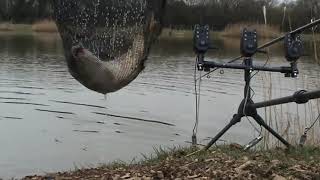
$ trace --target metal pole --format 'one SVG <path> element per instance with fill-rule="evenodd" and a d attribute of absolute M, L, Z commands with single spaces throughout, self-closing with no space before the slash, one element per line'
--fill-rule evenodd
<path fill-rule="evenodd" d="M 311 23 L 307 24 L 306 25 L 299 28 L 288 33 L 286 34 L 293 34 L 291 35 L 298 34 L 299 34 L 306 30 L 319 24 L 320 24 L 320 19 L 318 19 Z M 272 46 L 272 45 L 281 41 L 284 40 L 285 36 L 286 35 L 279 37 L 269 42 L 264 44 L 259 47 L 258 46 L 258 50 L 261 50 L 267 47 Z M 230 63 L 234 62 L 242 58 L 243 58 L 243 56 L 239 56 L 235 58 L 228 62 Z"/>
<path fill-rule="evenodd" d="M 309 100 L 316 99 L 320 98 L 320 90 L 318 90 L 316 91 L 306 92 L 298 93 L 302 91 L 300 91 L 295 93 L 294 95 L 281 98 L 271 100 L 262 102 L 255 103 L 251 105 L 254 108 L 261 108 L 278 105 L 283 104 L 291 103 L 294 102 L 300 104 L 302 104 L 308 102 Z"/>
<path fill-rule="evenodd" d="M 235 114 L 233 117 L 233 118 L 228 125 L 217 134 L 208 144 L 205 148 L 205 150 L 207 150 L 221 138 L 232 126 L 240 122 L 242 117 L 238 114 Z"/>
<path fill-rule="evenodd" d="M 244 98 L 247 102 L 251 97 L 250 83 L 251 81 L 251 70 L 250 68 L 246 68 L 244 72 L 245 83 L 244 94 Z M 250 56 L 249 58 L 245 58 L 244 62 L 245 66 L 250 67 L 252 66 L 252 60 Z M 245 102 L 246 104 L 248 103 L 246 102 Z"/>
<path fill-rule="evenodd" d="M 289 148 L 291 145 L 283 138 L 269 126 L 267 125 L 260 115 L 257 114 L 255 115 L 251 118 L 255 118 L 254 119 L 258 124 L 262 126 L 274 136 L 285 145 Z"/>

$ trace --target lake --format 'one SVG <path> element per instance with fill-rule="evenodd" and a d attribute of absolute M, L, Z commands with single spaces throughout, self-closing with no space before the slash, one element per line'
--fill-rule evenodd
<path fill-rule="evenodd" d="M 154 45 L 143 73 L 129 86 L 105 97 L 83 87 L 69 75 L 64 59 L 61 41 L 57 34 L 20 34 L 0 33 L 0 40 L 0 142 L 1 146 L 0 161 L 0 177 L 7 178 L 20 177 L 28 175 L 70 170 L 85 167 L 92 167 L 117 160 L 129 162 L 135 158 L 139 160 L 142 154 L 150 154 L 154 152 L 154 148 L 162 147 L 167 148 L 177 146 L 188 146 L 191 139 L 192 131 L 195 119 L 194 74 L 195 55 L 192 51 L 192 41 L 181 39 L 162 39 Z M 236 70 L 225 70 L 213 73 L 210 77 L 203 78 L 201 89 L 201 101 L 200 118 L 198 134 L 199 142 L 204 144 L 229 122 L 229 120 L 236 111 L 243 96 L 243 72 Z M 252 86 L 255 92 L 254 100 L 258 101 L 292 94 L 299 89 L 315 90 L 319 88 L 320 74 L 319 67 L 309 55 L 302 58 L 299 64 L 301 75 L 296 79 L 286 78 L 281 74 L 260 73 L 255 76 Z M 280 131 L 293 143 L 297 141 L 305 126 L 310 124 L 319 111 L 319 101 L 312 101 L 308 104 L 298 106 L 294 104 L 286 105 L 259 111 L 263 117 L 267 118 L 268 123 Z M 247 120 L 243 119 L 242 123 L 235 126 L 223 137 L 221 143 L 235 143 L 245 144 L 253 139 L 257 134 Z M 208 53 L 207 60 L 226 61 L 239 54 L 239 42 L 235 39 L 222 39 L 216 38 L 214 42 L 221 49 Z M 275 66 L 288 64 L 283 57 L 282 46 L 278 45 L 270 49 L 271 55 L 269 63 Z M 254 62 L 258 64 L 264 64 L 266 55 L 259 55 Z M 267 134 L 265 145 L 278 145 Z M 319 124 L 313 132 L 313 137 L 319 136 Z M 311 53 L 311 42 L 306 42 L 307 53 Z M 319 143 L 318 139 L 312 138 L 310 143 Z"/>

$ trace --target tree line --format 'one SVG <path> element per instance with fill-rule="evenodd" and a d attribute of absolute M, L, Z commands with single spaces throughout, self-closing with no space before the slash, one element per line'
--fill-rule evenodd
<path fill-rule="evenodd" d="M 276 0 L 193 0 L 185 1 L 173 0 L 168 3 L 166 16 L 165 17 L 165 25 L 169 26 L 185 28 L 190 27 L 200 22 L 208 24 L 213 28 L 217 30 L 222 30 L 227 24 L 244 23 L 264 23 L 263 7 L 265 6 L 267 11 L 267 24 L 278 26 L 283 30 L 288 30 L 292 27 L 297 27 L 305 24 L 311 21 L 312 18 L 320 18 L 320 0 L 307 0 L 285 1 L 280 2 Z"/>
<path fill-rule="evenodd" d="M 164 18 L 164 24 L 166 27 L 177 28 L 191 28 L 194 24 L 198 24 L 200 22 L 208 24 L 216 30 L 222 30 L 226 25 L 243 22 L 254 23 L 264 23 L 263 6 L 266 6 L 268 24 L 273 25 L 280 26 L 283 30 L 287 30 L 291 27 L 295 27 L 300 26 L 308 22 L 313 18 L 320 18 L 320 0 L 310 0 L 282 1 L 281 3 L 276 0 L 167 0 L 167 6 Z M 0 0 L 0 21 L 9 21 L 15 23 L 31 23 L 43 19 L 47 19 L 51 17 L 53 13 L 51 2 L 53 0 Z"/>

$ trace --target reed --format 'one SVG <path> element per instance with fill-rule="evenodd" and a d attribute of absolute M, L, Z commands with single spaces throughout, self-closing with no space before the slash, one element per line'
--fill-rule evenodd
<path fill-rule="evenodd" d="M 261 24 L 243 23 L 239 23 L 235 24 L 231 24 L 227 25 L 221 34 L 224 36 L 229 37 L 235 37 L 239 38 L 241 34 L 241 31 L 245 28 L 256 29 L 258 33 L 261 38 L 274 38 L 279 36 L 280 32 L 280 28 L 277 26 L 267 25 Z"/>
<path fill-rule="evenodd" d="M 315 31 L 316 30 L 312 29 L 312 37 L 313 45 L 314 55 L 315 61 L 319 63 L 318 52 L 317 54 L 318 49 L 317 46 L 317 42 L 316 38 Z"/>
<path fill-rule="evenodd" d="M 164 28 L 159 38 L 162 39 L 174 39 L 189 40 L 193 38 L 193 33 L 194 33 L 192 28 L 186 29 L 180 29 Z M 220 35 L 220 32 L 212 31 L 210 31 L 210 38 L 217 37 Z"/>
<path fill-rule="evenodd" d="M 305 129 L 311 125 L 317 117 L 320 112 L 320 99 L 310 101 L 306 104 L 302 105 L 298 105 L 293 103 L 289 104 L 265 108 L 264 110 L 265 116 L 265 121 L 278 132 L 288 141 L 293 145 L 298 145 L 300 137 L 304 133 Z M 278 88 L 274 83 L 278 77 L 271 76 L 270 73 L 265 73 L 262 77 L 264 82 L 263 89 L 264 99 L 267 100 L 271 99 L 275 96 L 280 96 L 289 95 L 291 94 L 281 92 L 286 88 L 281 87 L 281 81 Z M 320 144 L 320 124 L 319 122 L 309 131 L 307 140 L 306 145 L 319 146 Z M 264 136 L 263 149 L 268 149 L 281 146 L 282 144 L 278 141 L 266 131 L 264 131 Z M 295 80 L 295 90 L 306 89 L 314 89 L 314 87 L 309 87 L 309 81 L 308 76 L 303 76 L 305 77 L 301 77 L 302 83 L 298 84 Z M 320 80 L 318 80 L 317 88 L 320 88 Z"/>
<path fill-rule="evenodd" d="M 45 20 L 37 22 L 32 25 L 32 30 L 36 32 L 44 32 L 53 33 L 58 32 L 58 29 L 54 21 L 48 20 Z"/>
<path fill-rule="evenodd" d="M 320 58 L 318 52 L 320 52 L 320 48 L 318 43 L 320 42 L 318 41 L 316 41 L 314 47 L 315 45 L 314 51 L 315 49 L 315 55 L 316 59 L 314 60 L 316 60 L 319 65 L 320 63 Z"/>

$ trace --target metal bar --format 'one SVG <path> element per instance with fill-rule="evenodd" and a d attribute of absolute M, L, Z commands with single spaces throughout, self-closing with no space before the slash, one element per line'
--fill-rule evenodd
<path fill-rule="evenodd" d="M 237 69 L 242 70 L 247 69 L 249 68 L 245 65 L 241 64 L 226 64 L 218 63 L 210 61 L 205 61 L 204 64 L 204 66 L 212 68 L 218 68 L 233 69 Z"/>
<path fill-rule="evenodd" d="M 231 127 L 241 121 L 241 116 L 239 114 L 235 114 L 229 124 L 214 137 L 208 144 L 205 148 L 205 150 L 207 150 L 221 138 Z"/>
<path fill-rule="evenodd" d="M 291 67 L 288 66 L 284 67 L 268 67 L 255 65 L 251 66 L 249 66 L 242 64 L 226 64 L 218 63 L 210 61 L 205 61 L 203 65 L 206 67 L 215 68 L 235 69 L 247 70 L 249 70 L 247 69 L 254 71 L 263 71 L 274 72 L 287 73 L 291 73 L 292 71 Z"/>
<path fill-rule="evenodd" d="M 320 98 L 320 90 L 316 90 L 318 91 L 314 91 L 303 93 L 305 94 L 301 95 L 310 100 L 312 99 L 316 99 Z"/>
<path fill-rule="evenodd" d="M 256 115 L 252 117 L 258 124 L 262 126 L 267 130 L 280 141 L 289 148 L 291 145 L 283 138 L 269 126 L 268 126 L 260 115 L 256 114 Z"/>
<path fill-rule="evenodd" d="M 256 71 L 263 71 L 274 72 L 287 73 L 291 73 L 292 71 L 291 67 L 269 67 L 257 66 L 253 66 L 253 68 L 252 69 Z"/>
<path fill-rule="evenodd" d="M 294 102 L 298 103 L 300 100 L 304 100 L 308 101 L 313 99 L 317 99 L 320 98 L 320 90 L 316 90 L 318 91 L 305 92 L 302 94 L 297 95 L 297 93 L 294 94 L 294 95 L 281 98 L 271 100 L 262 102 L 260 102 L 252 104 L 252 107 L 255 108 L 261 108 L 278 105 L 283 104 L 291 103 Z"/>
<path fill-rule="evenodd" d="M 250 83 L 251 81 L 251 72 L 252 72 L 250 67 L 252 67 L 253 63 L 252 65 L 253 61 L 252 63 L 252 58 L 246 58 L 244 61 L 244 65 L 250 68 L 246 68 L 244 71 L 245 88 L 244 89 L 244 99 L 246 99 L 248 101 L 251 97 Z M 245 103 L 247 103 L 246 101 Z"/>

